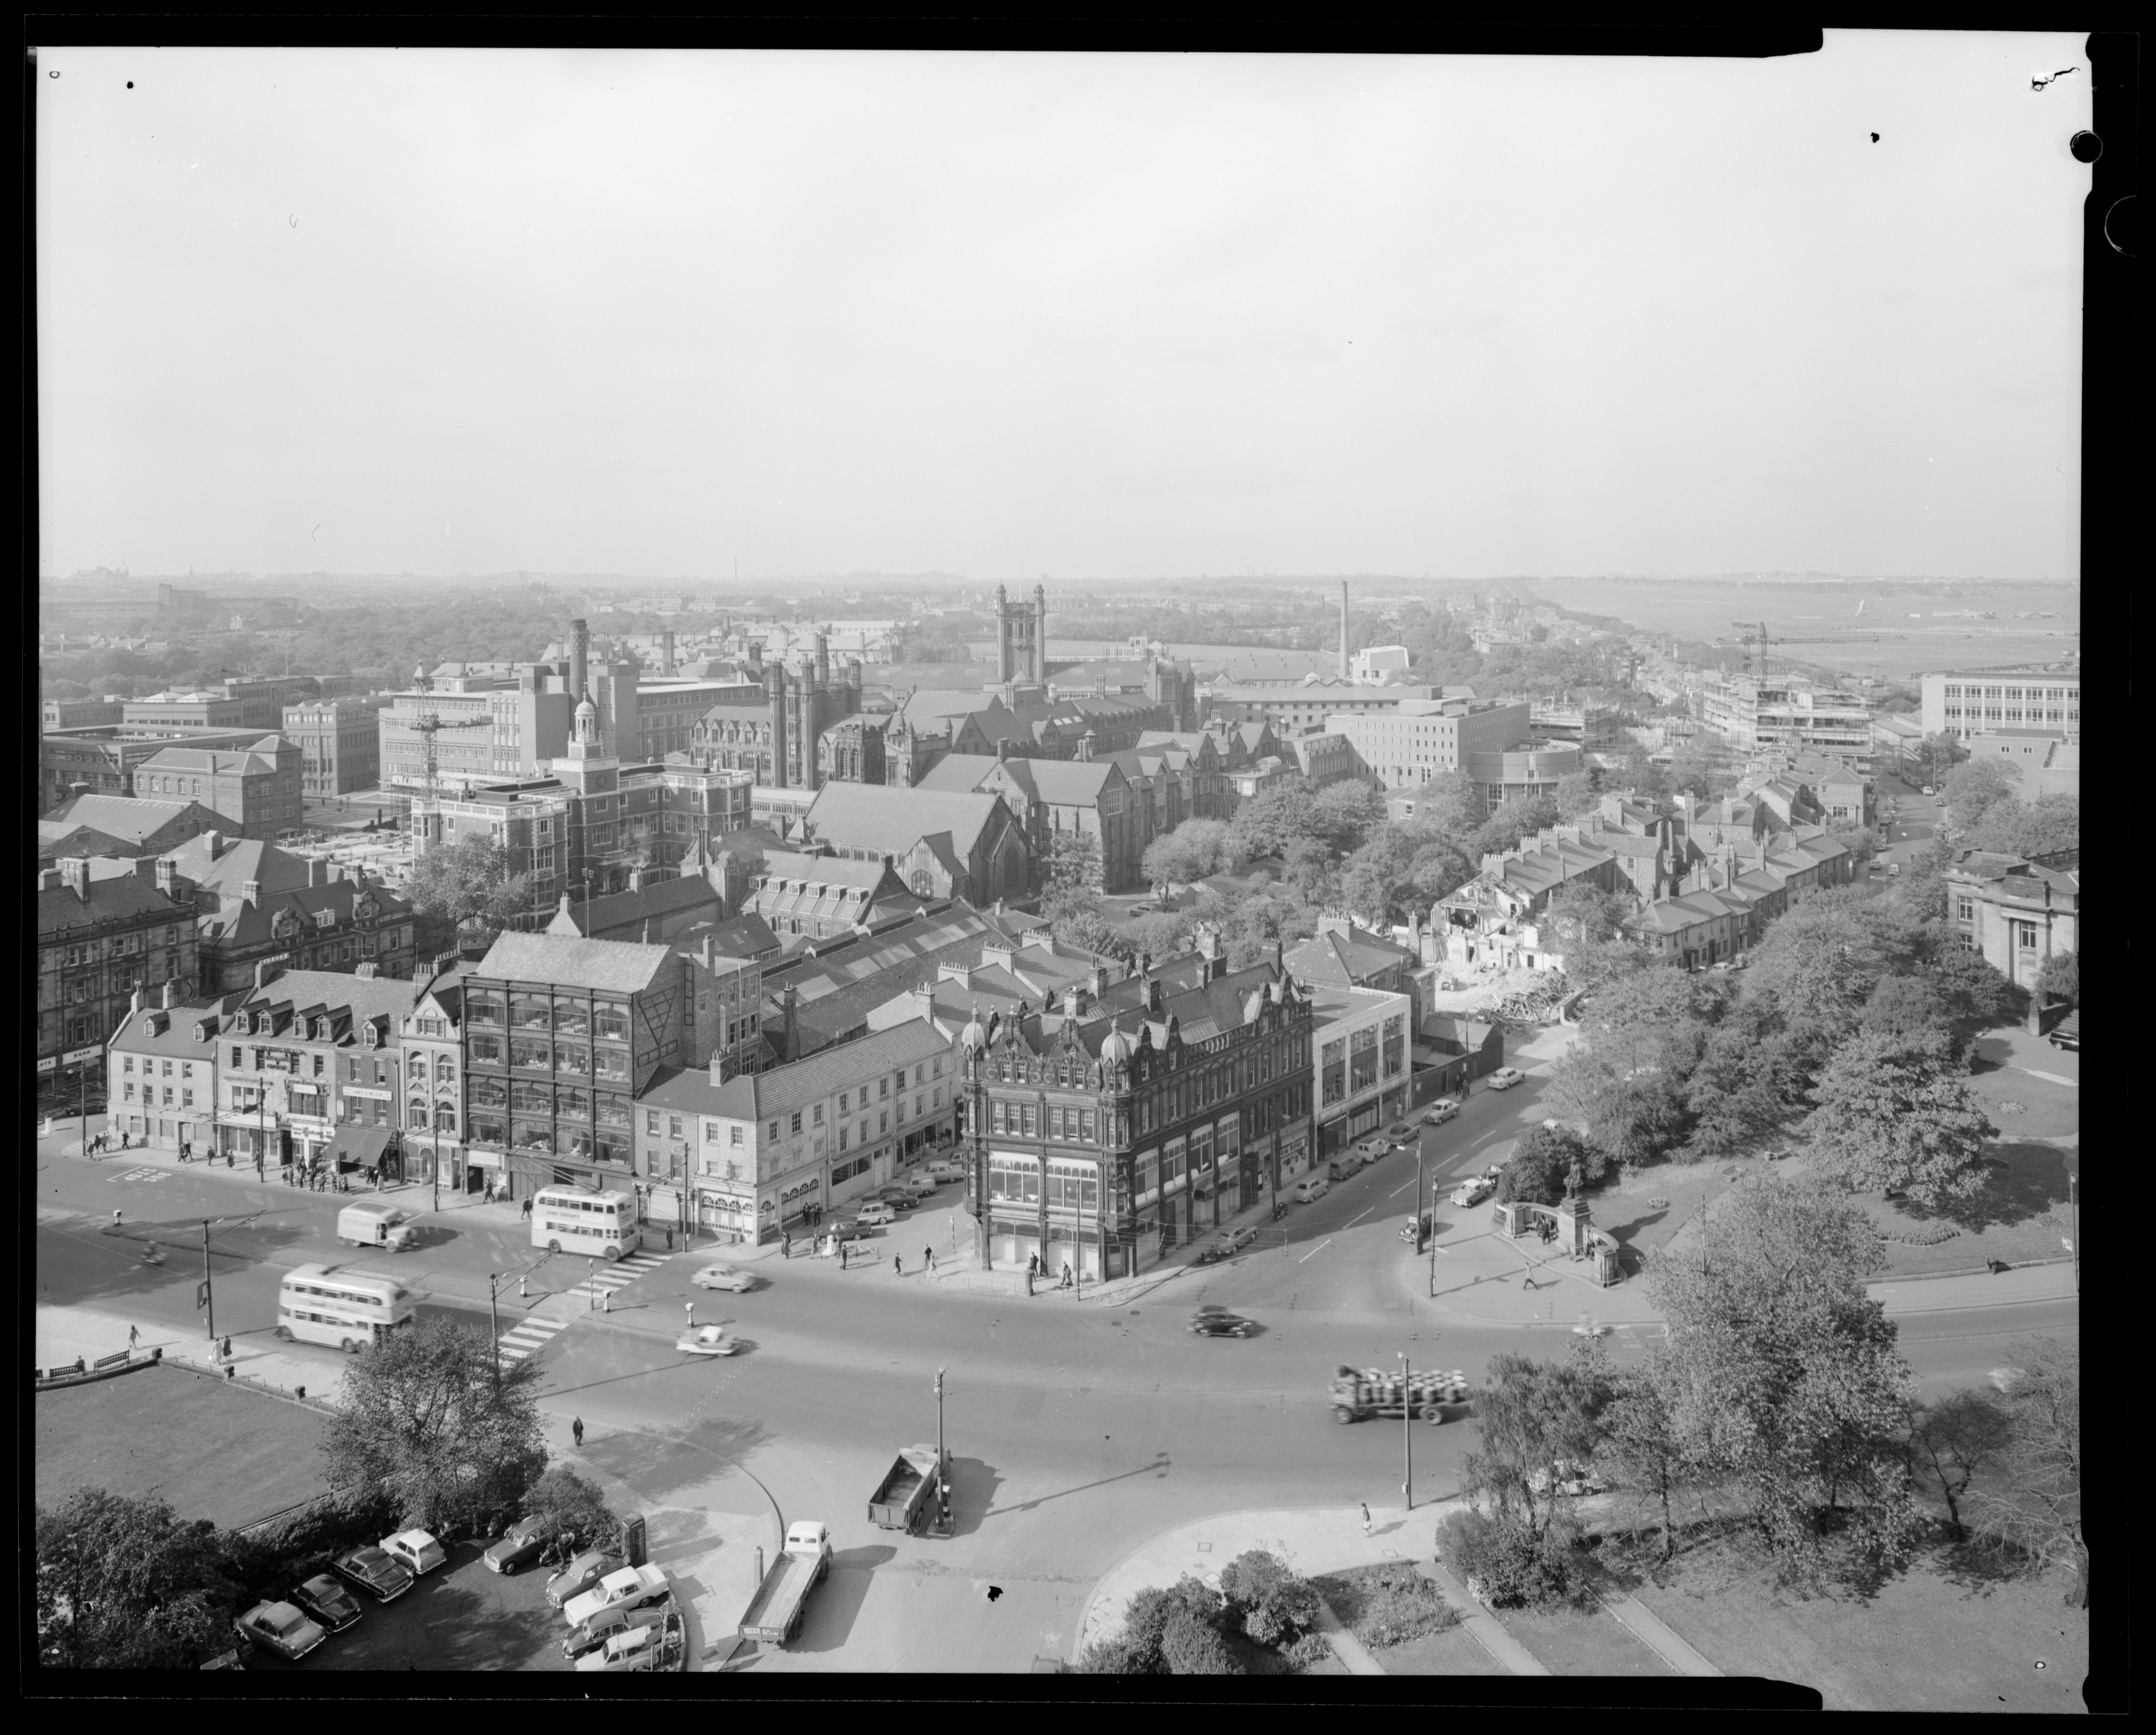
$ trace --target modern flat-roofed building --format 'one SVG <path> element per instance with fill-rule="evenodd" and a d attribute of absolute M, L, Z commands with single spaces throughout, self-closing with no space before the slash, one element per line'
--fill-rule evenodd
<path fill-rule="evenodd" d="M 1409 1047 L 1414 1014 L 1411 996 L 1404 993 L 1327 984 L 1311 986 L 1316 1154 L 1324 1158 L 1409 1113 L 1410 1091 Z"/>
<path fill-rule="evenodd" d="M 167 734 L 249 727 L 244 699 L 219 692 L 166 692 L 124 702 L 121 722 L 125 728 Z"/>
<path fill-rule="evenodd" d="M 316 700 L 286 706 L 282 712 L 280 733 L 300 750 L 302 796 L 321 801 L 376 787 L 381 780 L 379 713 L 389 704 L 388 694 L 377 697 Z"/>
<path fill-rule="evenodd" d="M 2020 668 L 1928 673 L 1922 677 L 1922 728 L 1925 736 L 1943 733 L 1963 738 L 2008 730 L 2036 731 L 2077 740 L 2081 734 L 2079 669 Z"/>
<path fill-rule="evenodd" d="M 126 701 L 116 696 L 95 699 L 44 699 L 41 709 L 41 727 L 45 732 L 117 724 L 122 721 Z"/>
<path fill-rule="evenodd" d="M 1524 747 L 1529 740 L 1531 706 L 1527 701 L 1481 704 L 1460 700 L 1424 700 L 1404 703 L 1388 714 L 1337 713 L 1326 720 L 1327 731 L 1349 740 L 1363 762 L 1389 789 L 1406 788 L 1430 781 L 1446 772 L 1467 770 L 1472 755 L 1496 754 Z M 1485 760 L 1486 768 L 1503 769 L 1502 764 Z"/>

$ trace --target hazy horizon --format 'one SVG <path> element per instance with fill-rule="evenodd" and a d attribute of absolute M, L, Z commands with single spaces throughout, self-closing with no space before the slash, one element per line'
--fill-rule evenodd
<path fill-rule="evenodd" d="M 2082 211 L 2090 174 L 2066 149 L 2090 108 L 2078 35 L 1830 31 L 1821 54 L 1758 61 L 1368 56 L 39 49 L 36 199 L 41 569 L 365 574 L 680 573 L 714 586 L 885 570 L 1024 584 L 1344 571 L 1418 583 L 1785 571 L 2063 583 L 2077 572 Z"/>

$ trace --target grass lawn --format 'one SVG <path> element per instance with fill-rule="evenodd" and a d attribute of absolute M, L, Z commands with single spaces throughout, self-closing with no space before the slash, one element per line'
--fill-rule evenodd
<path fill-rule="evenodd" d="M 1820 1690 L 1827 1710 L 2079 1712 L 2088 1653 L 2087 1617 L 2062 1603 L 2063 1579 L 1999 1579 L 1965 1569 L 1944 1549 L 1926 1555 L 1867 1599 L 1845 1595 L 1805 1599 L 1776 1589 L 1764 1573 L 1736 1558 L 1720 1545 L 1707 1545 L 1697 1555 L 1681 1555 L 1666 1584 L 1635 1584 L 1633 1594 L 1725 1672 L 1799 1682 Z M 1537 1640 L 1515 1626 L 1525 1643 Z"/>
<path fill-rule="evenodd" d="M 1399 1675 L 1502 1675 L 1509 1672 L 1475 1640 L 1464 1626 L 1431 1635 L 1404 1644 L 1372 1649 L 1373 1656 L 1388 1673 Z"/>
<path fill-rule="evenodd" d="M 1311 1581 L 1344 1627 L 1367 1646 L 1400 1645 L 1445 1631 L 1459 1625 L 1460 1614 L 1446 1599 L 1436 1583 L 1412 1561 L 1359 1567 L 1314 1576 Z"/>
<path fill-rule="evenodd" d="M 1641 1255 L 1660 1249 L 1697 1217 L 1702 1205 L 1727 1190 L 1752 1164 L 1732 1161 L 1656 1164 L 1626 1171 L 1616 1184 L 1590 1195 L 1594 1225 L 1615 1237 L 1626 1250 Z"/>
<path fill-rule="evenodd" d="M 90 1487 L 133 1497 L 160 1497 L 184 1520 L 207 1518 L 223 1529 L 243 1526 L 324 1492 L 317 1444 L 326 1420 L 314 1410 L 171 1367 L 157 1366 L 80 1386 L 46 1390 L 35 1396 L 35 1499 L 41 1506 L 55 1507 L 80 1487 Z"/>
<path fill-rule="evenodd" d="M 1496 1615 L 1508 1632 L 1557 1676 L 1667 1676 L 1675 1671 L 1604 1610 L 1598 1607 L 1590 1610 L 1502 1610 Z"/>
<path fill-rule="evenodd" d="M 1883 1241 L 1889 1264 L 1881 1276 L 1971 1269 L 1994 1259 L 2013 1264 L 2068 1257 L 2061 1240 L 2073 1232 L 2064 1162 L 2079 1163 L 2077 1154 L 2032 1141 L 2005 1141 L 1989 1146 L 1989 1169 L 1985 1185 L 1974 1195 L 1928 1207 L 1911 1200 L 1889 1201 L 1875 1194 L 1847 1195 L 1883 1232 L 1920 1232 L 1937 1224 L 1953 1227 L 1955 1234 L 1925 1246 Z M 1784 1165 L 1800 1173 L 1801 1160 Z"/>

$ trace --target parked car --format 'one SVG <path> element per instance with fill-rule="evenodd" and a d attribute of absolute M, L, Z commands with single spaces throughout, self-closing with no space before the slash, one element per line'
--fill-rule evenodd
<path fill-rule="evenodd" d="M 603 1645 L 609 1638 L 632 1629 L 659 1625 L 674 1607 L 671 1595 L 655 1603 L 633 1607 L 619 1603 L 599 1610 L 572 1628 L 562 1647 L 565 1659 L 572 1661 Z"/>
<path fill-rule="evenodd" d="M 521 1567 L 537 1558 L 550 1538 L 551 1532 L 540 1519 L 526 1517 L 510 1527 L 504 1535 L 485 1550 L 481 1558 L 489 1569 L 506 1575 L 513 1574 Z"/>
<path fill-rule="evenodd" d="M 602 1610 L 618 1606 L 631 1610 L 650 1607 L 671 1597 L 671 1584 L 664 1570 L 654 1565 L 647 1565 L 623 1567 L 608 1574 L 589 1589 L 570 1599 L 563 1607 L 563 1615 L 572 1630 Z"/>
<path fill-rule="evenodd" d="M 1418 1137 L 1416 1129 L 1411 1123 L 1401 1120 L 1384 1129 L 1384 1136 L 1394 1145 L 1413 1144 Z"/>
<path fill-rule="evenodd" d="M 298 1661 L 321 1644 L 328 1635 L 324 1628 L 287 1601 L 266 1601 L 254 1605 L 235 1620 L 234 1631 L 239 1640 L 292 1661 Z"/>
<path fill-rule="evenodd" d="M 1255 1241 L 1258 1231 L 1251 1226 L 1240 1226 L 1222 1230 L 1216 1238 L 1216 1243 L 1224 1248 L 1227 1254 L 1231 1255 L 1240 1251 Z"/>
<path fill-rule="evenodd" d="M 331 1574 L 325 1573 L 311 1578 L 294 1589 L 290 1600 L 329 1633 L 340 1631 L 360 1620 L 362 1610 L 356 1599 Z"/>
<path fill-rule="evenodd" d="M 1494 1182 L 1487 1176 L 1471 1177 L 1460 1184 L 1450 1196 L 1451 1204 L 1457 1208 L 1468 1208 L 1478 1204 L 1489 1196 L 1494 1189 Z"/>
<path fill-rule="evenodd" d="M 408 1592 L 415 1580 L 411 1573 L 377 1547 L 365 1545 L 337 1553 L 331 1561 L 331 1572 L 385 1603 Z"/>
<path fill-rule="evenodd" d="M 1947 798 L 1943 796 L 1934 796 L 1933 804 L 1935 807 L 1943 808 L 1948 805 Z"/>
<path fill-rule="evenodd" d="M 1353 1147 L 1354 1154 L 1365 1164 L 1373 1161 L 1386 1154 L 1392 1147 L 1389 1140 L 1382 1134 L 1373 1134 L 1356 1142 Z"/>
<path fill-rule="evenodd" d="M 928 1162 L 921 1172 L 936 1181 L 963 1180 L 968 1174 L 964 1162 L 954 1158 L 937 1158 Z"/>
<path fill-rule="evenodd" d="M 582 1552 L 547 1581 L 544 1595 L 549 1607 L 558 1609 L 600 1581 L 607 1574 L 623 1565 L 619 1556 L 603 1548 L 591 1548 Z"/>
<path fill-rule="evenodd" d="M 1921 792 L 1927 796 L 1932 796 L 1935 795 L 1935 789 L 1933 786 L 1926 785 L 1922 786 Z"/>
<path fill-rule="evenodd" d="M 862 1205 L 857 1212 L 855 1221 L 862 1228 L 886 1226 L 896 1222 L 898 1213 L 891 1205 L 880 1200 L 871 1200 Z"/>
<path fill-rule="evenodd" d="M 1898 862 L 1889 862 L 1887 867 L 1887 873 L 1888 877 L 1899 877 L 1902 872 L 1902 864 Z"/>
<path fill-rule="evenodd" d="M 918 1198 L 912 1191 L 902 1185 L 891 1185 L 880 1190 L 874 1195 L 874 1201 L 889 1205 L 895 1211 L 904 1212 L 911 1210 L 918 1202 Z"/>
<path fill-rule="evenodd" d="M 1558 1493 L 1575 1497 L 1606 1492 L 1607 1483 L 1589 1467 L 1568 1460 L 1559 1459 L 1556 1463 Z M 1548 1468 L 1534 1470 L 1527 1479 L 1532 1492 L 1540 1495 L 1549 1491 L 1552 1478 Z"/>
<path fill-rule="evenodd" d="M 382 1539 L 379 1546 L 383 1552 L 415 1577 L 421 1576 L 446 1564 L 447 1550 L 434 1536 L 422 1529 L 412 1528 Z"/>
<path fill-rule="evenodd" d="M 685 1666 L 682 1624 L 677 1615 L 662 1612 L 660 1620 L 648 1625 L 640 1625 L 612 1634 L 598 1647 L 576 1658 L 575 1666 L 580 1671 L 648 1671 L 677 1669 Z"/>
<path fill-rule="evenodd" d="M 1507 1089 L 1523 1082 L 1526 1076 L 1520 1069 L 1505 1066 L 1496 1070 L 1489 1076 L 1489 1088 L 1496 1091 Z"/>
<path fill-rule="evenodd" d="M 705 1324 L 691 1328 L 677 1338 L 675 1349 L 684 1353 L 702 1356 L 731 1356 L 738 1349 L 738 1341 L 731 1338 L 721 1324 Z"/>
<path fill-rule="evenodd" d="M 923 1171 L 916 1171 L 901 1178 L 897 1185 L 907 1191 L 916 1202 L 935 1192 L 940 1184 L 939 1180 Z"/>
<path fill-rule="evenodd" d="M 1301 1178 L 1295 1184 L 1290 1195 L 1293 1201 L 1299 1204 L 1312 1202 L 1329 1193 L 1330 1183 L 1323 1175 L 1310 1175 Z"/>
<path fill-rule="evenodd" d="M 746 1292 L 755 1287 L 755 1277 L 735 1267 L 721 1263 L 706 1267 L 696 1272 L 691 1280 L 695 1287 L 706 1289 Z"/>
<path fill-rule="evenodd" d="M 1216 1304 L 1204 1304 L 1193 1313 L 1188 1328 L 1194 1333 L 1212 1336 L 1247 1337 L 1253 1328 L 1253 1322 L 1235 1314 Z"/>
<path fill-rule="evenodd" d="M 1457 1099 L 1450 1097 L 1440 1098 L 1424 1111 L 1421 1118 L 1425 1125 L 1439 1125 L 1455 1117 L 1460 1112 L 1460 1105 Z"/>
<path fill-rule="evenodd" d="M 840 1241 L 850 1241 L 865 1238 L 870 1234 L 870 1226 L 855 1219 L 834 1217 L 820 1226 L 817 1232 L 820 1236 L 827 1236 Z"/>

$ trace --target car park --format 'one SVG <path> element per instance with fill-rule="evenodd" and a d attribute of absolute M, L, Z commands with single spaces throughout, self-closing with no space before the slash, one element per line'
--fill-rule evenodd
<path fill-rule="evenodd" d="M 550 1529 L 541 1519 L 528 1517 L 518 1521 L 485 1551 L 481 1559 L 489 1570 L 510 1575 L 539 1557 L 550 1538 Z"/>
<path fill-rule="evenodd" d="M 1204 1304 L 1194 1312 L 1187 1328 L 1196 1335 L 1246 1337 L 1253 1328 L 1253 1322 L 1235 1314 L 1216 1304 Z"/>
<path fill-rule="evenodd" d="M 1496 1070 L 1489 1076 L 1489 1088 L 1504 1091 L 1525 1081 L 1525 1073 L 1515 1067 L 1505 1067 Z"/>
<path fill-rule="evenodd" d="M 737 1352 L 739 1342 L 729 1335 L 722 1325 L 706 1324 L 690 1328 L 676 1338 L 675 1348 L 681 1352 L 701 1356 L 730 1356 Z"/>
<path fill-rule="evenodd" d="M 340 1553 L 331 1560 L 331 1572 L 372 1595 L 379 1601 L 388 1602 L 408 1591 L 415 1581 L 413 1575 L 378 1547 L 366 1545 Z"/>
<path fill-rule="evenodd" d="M 659 1625 L 674 1607 L 671 1595 L 657 1602 L 635 1608 L 619 1603 L 594 1613 L 571 1629 L 562 1646 L 564 1658 L 573 1662 L 591 1651 L 603 1646 L 610 1638 L 629 1630 Z"/>
<path fill-rule="evenodd" d="M 721 1263 L 706 1267 L 696 1272 L 691 1280 L 693 1286 L 704 1289 L 746 1292 L 755 1287 L 755 1278 L 749 1274 L 732 1266 Z"/>
<path fill-rule="evenodd" d="M 632 1610 L 653 1606 L 671 1597 L 671 1585 L 665 1571 L 655 1565 L 624 1566 L 608 1574 L 590 1589 L 563 1604 L 563 1616 L 573 1630 L 602 1610 L 616 1607 Z"/>
<path fill-rule="evenodd" d="M 447 1551 L 435 1538 L 423 1529 L 412 1528 L 382 1539 L 379 1546 L 383 1552 L 416 1578 L 424 1575 L 446 1564 Z"/>
<path fill-rule="evenodd" d="M 579 1553 L 547 1582 L 544 1597 L 549 1607 L 559 1609 L 623 1564 L 619 1556 L 608 1550 L 593 1548 Z"/>
<path fill-rule="evenodd" d="M 350 1592 L 331 1575 L 325 1572 L 311 1578 L 295 1589 L 290 1600 L 329 1633 L 340 1631 L 357 1622 L 362 1614 L 359 1604 Z"/>
<path fill-rule="evenodd" d="M 324 1629 L 288 1601 L 266 1601 L 252 1607 L 235 1620 L 234 1631 L 240 1640 L 291 1661 L 298 1661 L 321 1644 L 328 1636 Z"/>
<path fill-rule="evenodd" d="M 1424 1125 L 1438 1125 L 1456 1117 L 1460 1111 L 1460 1103 L 1455 1099 L 1448 1097 L 1440 1098 L 1428 1108 L 1421 1117 Z"/>
<path fill-rule="evenodd" d="M 1291 1194 L 1293 1201 L 1299 1204 L 1312 1202 L 1324 1196 L 1330 1190 L 1330 1181 L 1324 1176 L 1313 1175 L 1302 1177 L 1295 1183 Z"/>

